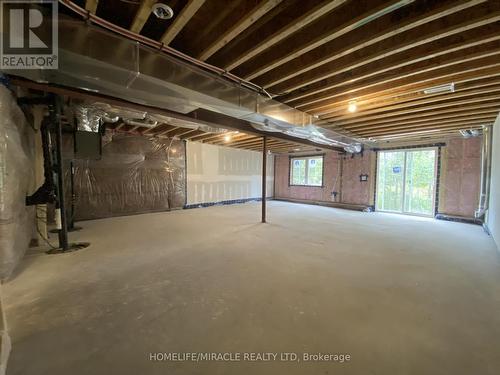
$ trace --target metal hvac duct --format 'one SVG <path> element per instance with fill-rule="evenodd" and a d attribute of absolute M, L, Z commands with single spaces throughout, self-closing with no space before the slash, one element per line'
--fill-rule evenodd
<path fill-rule="evenodd" d="M 344 147 L 357 150 L 351 146 L 359 141 L 314 125 L 314 117 L 228 80 L 128 39 L 61 14 L 59 18 L 59 51 L 58 60 L 59 70 L 24 70 L 6 71 L 6 73 L 26 78 L 38 82 L 57 84 L 99 93 L 124 99 L 135 103 L 157 107 L 185 114 L 200 108 L 220 113 L 249 121 L 259 130 L 284 133 L 323 144 Z M 48 23 L 42 23 L 42 27 L 47 27 Z"/>

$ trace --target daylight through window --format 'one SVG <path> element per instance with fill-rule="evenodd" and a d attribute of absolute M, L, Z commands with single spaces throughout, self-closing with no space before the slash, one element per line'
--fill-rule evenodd
<path fill-rule="evenodd" d="M 290 185 L 315 186 L 323 186 L 323 155 L 319 156 L 295 157 L 290 159 Z"/>

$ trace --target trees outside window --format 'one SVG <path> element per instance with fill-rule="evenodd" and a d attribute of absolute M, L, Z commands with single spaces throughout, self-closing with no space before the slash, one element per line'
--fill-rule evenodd
<path fill-rule="evenodd" d="M 296 157 L 290 158 L 290 185 L 309 186 L 323 186 L 323 155 L 318 156 Z"/>

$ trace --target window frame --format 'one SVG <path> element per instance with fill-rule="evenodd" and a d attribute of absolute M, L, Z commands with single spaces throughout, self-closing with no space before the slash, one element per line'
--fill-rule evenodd
<path fill-rule="evenodd" d="M 325 157 L 324 159 L 325 154 L 315 154 L 311 155 L 289 156 L 289 162 L 288 166 L 289 166 L 288 186 L 310 187 L 317 188 L 324 188 L 324 184 L 325 162 Z M 292 169 L 292 164 L 294 160 L 306 160 L 305 177 L 307 183 L 309 166 L 308 160 L 312 159 L 316 159 L 320 158 L 323 159 L 322 161 L 321 185 L 301 184 L 293 184 L 292 182 L 293 174 Z"/>

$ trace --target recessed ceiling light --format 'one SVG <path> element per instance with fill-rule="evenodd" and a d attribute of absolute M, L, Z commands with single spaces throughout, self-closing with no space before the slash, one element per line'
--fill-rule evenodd
<path fill-rule="evenodd" d="M 349 103 L 348 107 L 348 111 L 352 113 L 356 112 L 357 108 L 357 106 L 356 102 L 352 102 L 350 103 Z"/>
<path fill-rule="evenodd" d="M 160 19 L 170 19 L 174 16 L 174 12 L 172 8 L 165 4 L 161 3 L 157 3 L 152 6 L 152 11 L 155 16 Z"/>
<path fill-rule="evenodd" d="M 231 140 L 231 135 L 228 134 L 224 136 L 224 141 L 226 142 L 230 142 Z"/>

